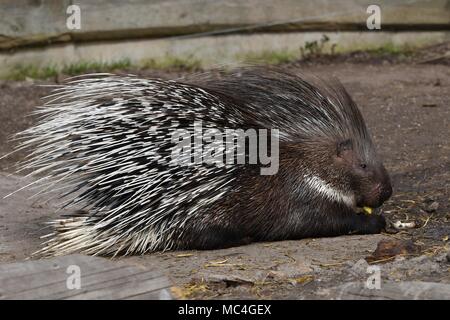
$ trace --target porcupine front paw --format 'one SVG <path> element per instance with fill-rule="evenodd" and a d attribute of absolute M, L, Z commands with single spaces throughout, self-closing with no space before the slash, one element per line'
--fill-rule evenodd
<path fill-rule="evenodd" d="M 358 215 L 358 219 L 355 221 L 354 230 L 350 233 L 357 234 L 376 234 L 380 233 L 385 229 L 386 225 L 386 221 L 383 215 L 373 215 Z"/>

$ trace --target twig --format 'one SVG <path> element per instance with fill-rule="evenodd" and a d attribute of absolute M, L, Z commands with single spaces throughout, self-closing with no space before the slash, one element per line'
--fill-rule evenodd
<path fill-rule="evenodd" d="M 422 227 L 419 228 L 422 228 L 426 227 L 426 226 L 433 215 L 433 213 L 431 213 L 429 217 L 427 219 Z"/>

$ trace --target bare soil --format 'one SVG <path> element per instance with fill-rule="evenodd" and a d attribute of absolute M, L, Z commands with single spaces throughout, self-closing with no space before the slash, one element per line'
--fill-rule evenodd
<path fill-rule="evenodd" d="M 350 236 L 257 244 L 221 250 L 155 253 L 144 256 L 120 258 L 120 260 L 161 270 L 172 278 L 177 287 L 174 291 L 177 296 L 196 298 L 326 298 L 323 289 L 367 278 L 365 268 L 369 264 L 364 258 L 371 256 L 380 241 L 384 240 L 401 244 L 407 241 L 416 249 L 399 254 L 369 261 L 381 266 L 381 275 L 384 281 L 421 281 L 450 283 L 449 264 L 446 255 L 449 249 L 450 213 L 450 66 L 446 63 L 403 61 L 392 59 L 353 61 L 349 58 L 317 64 L 305 63 L 286 65 L 291 70 L 312 73 L 324 78 L 335 77 L 341 80 L 361 109 L 378 148 L 392 177 L 395 195 L 383 206 L 383 214 L 391 221 L 415 222 L 416 228 L 395 233 L 391 231 L 378 235 Z M 31 198 L 33 191 L 25 189 L 5 199 L 0 198 L 0 264 L 27 259 L 41 244 L 39 237 L 49 232 L 44 228 L 47 221 L 59 215 L 56 199 L 44 200 Z M 9 136 L 31 125 L 35 119 L 27 116 L 40 102 L 40 98 L 49 93 L 50 88 L 37 86 L 53 82 L 0 82 L 0 156 L 11 151 L 15 144 L 6 141 Z M 11 175 L 13 163 L 25 155 L 19 152 L 0 161 L 0 196 L 4 196 L 26 184 L 27 178 Z M 183 73 L 135 72 L 149 76 L 160 76 L 166 78 L 183 77 Z"/>

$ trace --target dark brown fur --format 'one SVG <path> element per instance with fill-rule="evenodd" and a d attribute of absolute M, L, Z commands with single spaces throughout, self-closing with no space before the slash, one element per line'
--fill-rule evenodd
<path fill-rule="evenodd" d="M 278 173 L 272 176 L 261 176 L 256 168 L 247 166 L 240 171 L 235 187 L 236 191 L 230 194 L 222 201 L 212 208 L 201 219 L 202 223 L 192 223 L 179 241 L 178 248 L 187 248 L 212 249 L 248 243 L 254 241 L 267 241 L 350 234 L 369 234 L 381 232 L 385 227 L 385 218 L 380 215 L 365 215 L 356 211 L 357 206 L 379 207 L 392 193 L 389 177 L 375 150 L 360 113 L 356 106 L 341 84 L 336 82 L 330 85 L 320 83 L 313 86 L 286 72 L 275 69 L 264 70 L 251 68 L 226 76 L 218 81 L 208 79 L 200 81 L 200 85 L 212 93 L 238 102 L 245 114 L 249 112 L 245 107 L 252 104 L 254 108 L 259 109 L 260 114 L 249 113 L 248 123 L 250 128 L 255 118 L 266 124 L 266 128 L 272 128 L 275 122 L 274 116 L 269 118 L 267 108 L 275 112 L 278 108 L 275 94 L 286 93 L 294 95 L 303 93 L 311 104 L 321 102 L 309 92 L 303 92 L 310 87 L 333 100 L 345 104 L 345 108 L 350 108 L 348 128 L 342 133 L 334 131 L 333 127 L 328 128 L 330 135 L 313 137 L 298 135 L 289 141 L 280 143 L 280 167 Z M 299 189 L 304 173 L 304 167 L 315 173 L 338 189 L 355 193 L 355 206 L 350 206 L 328 200 L 319 194 L 311 194 L 310 190 Z M 294 118 L 296 109 L 303 106 L 290 105 Z M 325 102 L 323 108 L 330 108 Z"/>

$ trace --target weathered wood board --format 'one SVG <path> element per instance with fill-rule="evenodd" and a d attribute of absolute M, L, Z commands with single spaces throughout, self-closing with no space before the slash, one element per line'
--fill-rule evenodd
<path fill-rule="evenodd" d="M 39 44 L 44 45 L 63 42 L 141 38 L 156 38 L 243 28 L 240 32 L 253 31 L 286 32 L 312 30 L 358 30 L 365 26 L 368 15 L 366 9 L 374 2 L 370 0 L 324 1 L 317 2 L 305 0 L 251 0 L 247 1 L 233 0 L 214 1 L 204 0 L 183 0 L 161 1 L 135 0 L 131 2 L 115 0 L 101 0 L 95 1 L 79 0 L 74 3 L 80 7 L 81 24 L 79 30 L 71 30 L 66 27 L 67 9 L 74 1 L 67 0 L 27 1 L 21 0 L 2 0 L 0 4 L 0 14 L 5 13 L 0 20 L 0 50 L 8 50 L 22 46 Z M 444 0 L 414 1 L 398 1 L 380 0 L 376 2 L 381 8 L 383 29 L 417 29 L 424 30 L 448 28 L 450 20 L 448 2 Z"/>
<path fill-rule="evenodd" d="M 55 258 L 0 265 L 0 299 L 99 299 L 171 299 L 170 289 L 171 283 L 167 277 L 151 270 L 132 265 L 127 265 L 120 262 L 102 258 L 79 255 L 70 255 Z M 79 283 L 75 278 L 79 275 Z"/>

